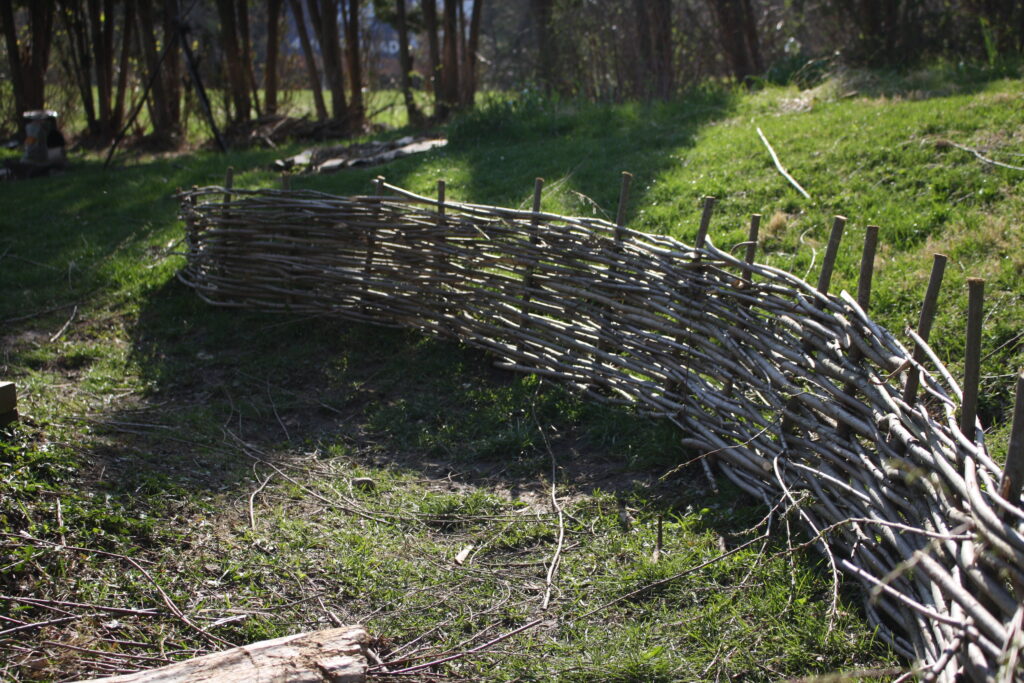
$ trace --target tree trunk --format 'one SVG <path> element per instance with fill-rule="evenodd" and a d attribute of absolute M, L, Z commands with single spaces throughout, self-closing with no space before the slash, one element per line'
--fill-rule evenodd
<path fill-rule="evenodd" d="M 460 95 L 460 107 L 465 108 L 470 108 L 474 105 L 477 86 L 477 74 L 479 59 L 479 38 L 482 12 L 483 0 L 474 0 L 471 12 L 468 41 L 463 52 L 463 66 L 461 82 L 462 88 Z"/>
<path fill-rule="evenodd" d="M 315 57 L 307 29 L 305 17 L 302 7 L 301 0 L 289 0 L 304 56 L 308 78 L 313 95 L 318 121 L 328 120 L 328 114 L 321 87 L 320 77 L 316 66 Z"/>
<path fill-rule="evenodd" d="M 652 52 L 652 72 L 654 76 L 655 95 L 662 100 L 668 100 L 672 95 L 674 83 L 672 25 L 672 0 L 652 0 L 651 6 Z"/>
<path fill-rule="evenodd" d="M 411 126 L 418 127 L 423 124 L 423 115 L 416 104 L 411 87 L 411 76 L 413 68 L 409 45 L 409 40 L 405 0 L 396 0 L 396 21 L 399 38 L 399 54 L 401 73 L 401 87 L 407 113 L 407 117 Z"/>
<path fill-rule="evenodd" d="M 163 34 L 166 45 L 166 54 L 163 67 L 164 90 L 166 97 L 165 105 L 173 131 L 173 135 L 176 141 L 182 134 L 182 68 L 180 40 L 177 39 L 181 29 L 179 25 L 180 7 L 181 0 L 164 0 L 163 27 Z"/>
<path fill-rule="evenodd" d="M 749 0 L 708 0 L 717 19 L 722 47 L 728 57 L 734 77 L 738 80 L 742 81 L 753 75 L 763 72 L 763 64 L 761 60 L 755 15 Z"/>
<path fill-rule="evenodd" d="M 95 680 L 91 683 L 240 683 L 254 681 L 334 681 L 338 683 L 360 683 L 365 682 L 367 633 L 360 627 L 343 627 L 288 636 L 247 645 L 175 663 L 159 668 Z"/>
<path fill-rule="evenodd" d="M 253 60 L 249 19 L 248 0 L 238 0 L 236 5 L 238 14 L 237 20 L 243 72 L 248 88 L 251 93 L 251 105 L 257 116 L 261 116 L 261 111 L 258 88 L 253 67 Z"/>
<path fill-rule="evenodd" d="M 20 115 L 25 111 L 45 108 L 45 78 L 49 63 L 50 50 L 53 33 L 54 7 L 54 0 L 36 0 L 29 4 L 29 29 L 30 43 L 20 44 L 11 0 L 0 0 L 0 22 L 2 20 L 15 98 L 15 105 L 19 128 L 24 126 Z"/>
<path fill-rule="evenodd" d="M 362 94 L 362 71 L 360 57 L 359 24 L 359 0 L 348 0 L 348 10 L 345 17 L 346 55 L 347 59 L 351 96 L 349 106 L 349 127 L 352 132 L 357 133 L 363 131 L 365 112 Z"/>
<path fill-rule="evenodd" d="M 124 14 L 121 37 L 121 52 L 119 62 L 115 100 L 111 117 L 113 130 L 119 131 L 123 124 L 125 113 L 125 103 L 128 86 L 128 77 L 130 65 L 132 33 L 135 22 L 135 0 L 125 0 Z"/>
<path fill-rule="evenodd" d="M 532 17 L 536 34 L 538 76 L 546 94 L 551 94 L 555 89 L 555 74 L 556 56 L 554 42 L 552 38 L 551 24 L 553 9 L 553 0 L 530 0 L 530 5 Z"/>
<path fill-rule="evenodd" d="M 459 102 L 459 81 L 458 36 L 457 5 L 460 0 L 444 0 L 444 18 L 443 61 L 441 73 L 442 89 L 442 96 L 446 113 L 457 107 Z"/>
<path fill-rule="evenodd" d="M 314 22 L 320 45 L 325 77 L 331 94 L 333 119 L 348 121 L 348 108 L 345 92 L 345 83 L 338 23 L 338 0 L 309 0 L 310 17 Z"/>
<path fill-rule="evenodd" d="M 237 24 L 238 13 L 235 0 L 217 0 L 216 4 L 220 21 L 221 39 L 227 76 L 229 95 L 233 110 L 229 117 L 232 122 L 240 122 L 249 120 L 251 102 L 249 98 L 249 87 L 247 82 L 239 38 L 239 28 Z"/>
<path fill-rule="evenodd" d="M 11 0 L 0 0 L 0 24 L 3 30 L 15 102 L 15 114 L 19 130 L 23 129 L 21 114 L 24 110 L 25 96 L 24 76 L 21 70 L 20 55 L 16 28 Z"/>
<path fill-rule="evenodd" d="M 100 124 L 97 117 L 91 77 L 92 71 L 92 58 L 88 27 L 81 3 L 75 1 L 64 0 L 59 13 L 64 25 L 64 29 L 70 43 L 67 57 L 72 63 L 65 67 L 72 71 L 79 90 L 86 118 L 87 130 L 91 136 L 99 136 Z"/>
<path fill-rule="evenodd" d="M 277 108 L 278 82 L 278 59 L 280 48 L 280 18 L 283 4 L 282 0 L 267 0 L 266 7 L 267 33 L 266 54 L 264 68 L 264 106 L 267 114 L 276 114 Z"/>
<path fill-rule="evenodd" d="M 446 119 L 448 113 L 446 109 L 442 92 L 440 55 L 438 33 L 438 25 L 436 7 L 436 0 L 423 0 L 422 6 L 429 47 L 429 54 L 430 80 L 435 103 L 433 117 L 436 121 Z"/>

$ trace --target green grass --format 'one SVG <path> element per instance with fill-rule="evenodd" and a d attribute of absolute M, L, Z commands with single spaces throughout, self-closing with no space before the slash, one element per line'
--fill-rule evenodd
<path fill-rule="evenodd" d="M 810 551 L 788 552 L 787 520 L 772 517 L 770 540 L 757 540 L 767 508 L 726 486 L 713 492 L 697 466 L 659 478 L 686 458 L 674 429 L 625 410 L 593 405 L 559 387 L 497 370 L 478 352 L 411 332 L 319 319 L 299 319 L 209 308 L 176 281 L 176 188 L 220 182 L 231 164 L 237 186 L 270 186 L 278 181 L 267 165 L 303 146 L 140 158 L 105 172 L 95 157 L 76 157 L 71 171 L 58 177 L 0 185 L 0 378 L 17 381 L 23 422 L 4 435 L 0 456 L 0 594 L 87 603 L 64 611 L 0 598 L 0 628 L 60 620 L 0 636 L 0 677 L 18 680 L 92 675 L 184 657 L 219 646 L 171 614 L 161 593 L 212 634 L 236 644 L 356 620 L 367 625 L 383 658 L 432 657 L 465 650 L 544 615 L 539 626 L 439 670 L 456 680 L 762 680 L 902 665 L 871 636 L 856 590 L 844 585 L 833 613 L 830 573 Z M 545 177 L 544 209 L 575 214 L 614 216 L 620 170 L 635 173 L 629 225 L 692 240 L 703 194 L 720 197 L 711 239 L 726 249 L 743 240 L 750 212 L 765 212 L 760 260 L 814 277 L 833 213 L 850 217 L 834 286 L 853 289 L 864 225 L 883 228 L 872 312 L 896 333 L 914 321 L 934 250 L 951 256 L 932 342 L 955 376 L 960 375 L 967 276 L 988 278 L 982 415 L 993 451 L 1003 449 L 1013 373 L 1024 364 L 1024 256 L 1020 250 L 1021 172 L 988 166 L 943 141 L 972 146 L 1003 162 L 1024 166 L 1022 80 L 929 72 L 908 76 L 848 74 L 808 91 L 772 86 L 748 94 L 710 86 L 670 104 L 610 106 L 497 97 L 450 125 L 448 147 L 375 168 L 317 177 L 296 176 L 292 185 L 339 193 L 365 192 L 376 175 L 424 194 L 444 177 L 450 198 L 517 206 L 528 204 L 535 176 Z M 554 471 L 566 536 L 548 613 L 539 611 L 559 529 L 548 498 Z M 759 125 L 812 200 L 805 200 L 776 172 L 755 131 Z M 733 555 L 627 599 L 613 601 L 752 541 Z M 154 609 L 154 615 L 105 613 L 96 605 Z M 659 562 L 652 561 L 660 518 L 665 538 Z M 619 525 L 623 505 L 634 518 L 630 531 Z M 372 489 L 351 485 L 356 477 L 372 478 Z M 453 559 L 471 545 L 465 565 Z"/>

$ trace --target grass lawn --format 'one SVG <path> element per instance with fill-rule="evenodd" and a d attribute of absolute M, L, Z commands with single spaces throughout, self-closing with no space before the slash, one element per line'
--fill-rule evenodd
<path fill-rule="evenodd" d="M 533 621 L 537 624 L 476 654 L 418 672 L 414 680 L 774 680 L 845 670 L 861 680 L 885 679 L 906 666 L 873 637 L 851 583 L 833 605 L 831 577 L 813 551 L 792 549 L 801 542 L 793 520 L 719 482 L 713 487 L 699 467 L 675 469 L 688 458 L 674 429 L 629 411 L 588 404 L 562 388 L 495 369 L 481 353 L 419 334 L 323 319 L 280 317 L 208 307 L 178 282 L 176 188 L 220 183 L 230 165 L 240 188 L 277 184 L 268 164 L 302 148 L 135 159 L 106 171 L 95 157 L 75 158 L 72 171 L 56 178 L 0 184 L 0 379 L 17 382 L 22 420 L 0 438 L 0 679 L 65 680 L 148 667 L 227 646 L 343 623 L 363 623 L 375 638 L 373 649 L 394 671 L 472 648 Z M 343 194 L 368 192 L 374 176 L 425 194 L 443 177 L 451 199 L 526 207 L 537 175 L 545 178 L 544 209 L 571 214 L 614 215 L 620 170 L 635 173 L 629 226 L 693 241 L 702 195 L 720 198 L 710 237 L 721 248 L 742 242 L 751 212 L 765 214 L 758 260 L 814 278 L 834 213 L 850 217 L 832 287 L 853 289 L 865 225 L 882 226 L 872 314 L 897 334 L 915 321 L 934 251 L 950 257 L 932 344 L 957 378 L 962 375 L 967 276 L 987 278 L 981 415 L 993 454 L 1005 449 L 1013 378 L 1024 363 L 1024 251 L 1020 250 L 1024 172 L 986 163 L 957 144 L 1009 165 L 1024 167 L 1024 81 L 945 71 L 901 77 L 849 73 L 808 91 L 774 86 L 748 93 L 709 87 L 670 104 L 614 106 L 497 99 L 449 125 L 449 146 L 381 167 L 292 179 L 292 186 Z M 759 126 L 811 199 L 800 196 L 776 170 L 755 128 Z"/>

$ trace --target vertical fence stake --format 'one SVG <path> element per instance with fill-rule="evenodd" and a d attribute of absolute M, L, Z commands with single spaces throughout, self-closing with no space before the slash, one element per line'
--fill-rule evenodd
<path fill-rule="evenodd" d="M 544 178 L 536 177 L 535 182 L 532 205 L 532 214 L 529 240 L 532 250 L 530 260 L 527 264 L 524 276 L 524 290 L 522 296 L 522 305 L 520 315 L 520 327 L 525 328 L 528 315 L 528 305 L 532 297 L 531 291 L 536 285 L 534 278 L 535 265 L 533 261 L 536 249 L 539 244 L 539 219 L 537 215 L 541 209 L 541 200 Z M 520 340 L 516 347 L 519 352 L 523 354 L 525 347 L 525 340 Z"/>
<path fill-rule="evenodd" d="M 875 258 L 877 246 L 879 227 L 874 225 L 868 225 L 866 229 L 858 282 L 857 297 L 857 303 L 866 314 L 869 307 Z"/>
<path fill-rule="evenodd" d="M 822 266 L 818 281 L 817 288 L 822 295 L 827 295 L 829 290 L 835 263 L 847 219 L 843 216 L 837 215 L 834 219 Z"/>
<path fill-rule="evenodd" d="M 618 207 L 616 221 L 616 229 L 615 236 L 616 242 L 623 242 L 623 236 L 628 199 L 631 182 L 633 177 L 631 173 L 623 171 L 621 175 L 621 183 Z"/>
<path fill-rule="evenodd" d="M 857 291 L 857 303 L 865 313 L 869 309 L 875 257 L 879 230 L 879 226 L 867 225 L 863 245 Z M 858 363 L 863 358 L 859 347 L 855 346 L 850 351 L 850 359 L 852 363 Z M 838 425 L 838 434 L 841 439 L 847 438 L 850 432 L 850 426 L 844 422 Z M 844 394 L 853 397 L 857 394 L 855 385 L 848 381 L 844 386 Z"/>
<path fill-rule="evenodd" d="M 229 191 L 225 193 L 223 199 L 224 203 L 231 203 L 232 195 L 230 191 L 233 187 L 234 170 L 234 166 L 228 166 L 225 172 L 224 188 Z"/>
<path fill-rule="evenodd" d="M 972 443 L 976 441 L 977 406 L 980 376 L 981 339 L 983 317 L 984 280 L 979 278 L 968 278 L 969 293 L 965 355 L 965 364 L 963 394 L 960 419 L 960 430 Z"/>
<path fill-rule="evenodd" d="M 695 247 L 698 251 L 704 248 L 716 199 L 714 196 L 705 196 L 703 202 L 703 211 L 697 235 L 695 239 Z M 695 256 L 698 262 L 701 257 L 699 253 Z"/>
<path fill-rule="evenodd" d="M 381 221 L 385 177 L 379 175 L 373 180 L 374 190 L 378 199 L 376 204 L 376 208 L 374 212 L 375 224 L 370 226 L 367 231 L 366 236 L 367 245 L 364 263 L 364 280 L 362 288 L 363 303 L 362 308 L 364 314 L 368 308 L 369 291 L 375 248 L 375 237 L 374 233 Z"/>
<path fill-rule="evenodd" d="M 745 264 L 753 264 L 756 254 L 760 222 L 762 217 L 761 214 L 752 214 L 748 234 L 745 252 Z M 744 268 L 742 276 L 743 286 L 748 287 L 752 286 L 752 272 L 750 268 Z"/>
<path fill-rule="evenodd" d="M 1024 485 L 1024 371 L 1018 374 L 1015 395 L 1015 405 L 1011 432 L 1003 475 L 1000 485 L 1000 495 L 1013 505 L 1019 505 L 1022 485 Z"/>
<path fill-rule="evenodd" d="M 444 180 L 438 180 L 437 185 L 438 207 L 437 205 L 438 223 L 439 226 L 443 226 L 445 222 L 445 198 L 446 186 Z"/>
<path fill-rule="evenodd" d="M 938 298 L 947 258 L 944 254 L 934 254 L 933 267 L 920 314 L 917 332 L 922 341 L 927 343 L 936 312 Z M 912 406 L 915 402 L 920 382 L 920 373 L 916 366 L 921 364 L 928 358 L 923 348 L 916 344 L 913 354 L 914 366 L 910 369 L 903 395 L 903 399 L 907 404 Z"/>
<path fill-rule="evenodd" d="M 286 173 L 282 173 L 280 177 L 280 181 L 281 189 L 285 191 L 291 191 L 291 180 L 290 175 Z"/>

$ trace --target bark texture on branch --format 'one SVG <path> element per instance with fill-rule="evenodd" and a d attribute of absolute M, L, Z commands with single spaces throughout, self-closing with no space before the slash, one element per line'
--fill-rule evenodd
<path fill-rule="evenodd" d="M 260 642 L 146 671 L 94 680 L 106 683 L 202 683 L 206 682 L 231 683 L 250 683 L 256 681 L 273 681 L 277 683 L 363 683 L 367 666 L 365 648 L 368 638 L 367 634 L 361 627 L 349 626 L 288 636 Z"/>

